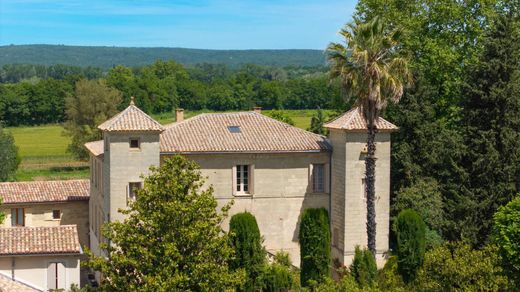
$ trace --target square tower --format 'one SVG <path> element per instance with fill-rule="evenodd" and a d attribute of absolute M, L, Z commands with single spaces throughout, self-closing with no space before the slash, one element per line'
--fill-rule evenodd
<path fill-rule="evenodd" d="M 117 211 L 126 207 L 131 200 L 135 199 L 135 191 L 143 186 L 143 176 L 148 175 L 150 166 L 160 166 L 160 134 L 164 131 L 164 127 L 145 113 L 135 106 L 132 99 L 130 105 L 123 111 L 102 124 L 98 128 L 103 131 L 103 145 L 104 149 L 103 164 L 103 191 L 104 195 L 103 218 L 102 222 L 124 219 L 124 215 Z"/>
<path fill-rule="evenodd" d="M 367 126 L 362 114 L 358 108 L 354 108 L 326 125 L 330 132 L 329 138 L 333 148 L 332 159 L 331 188 L 331 207 L 332 257 L 334 261 L 345 266 L 350 265 L 353 259 L 356 245 L 362 248 L 367 247 L 367 233 L 366 229 L 367 215 L 367 209 L 365 185 L 365 159 L 367 152 Z M 376 124 L 378 131 L 376 135 L 376 170 L 375 189 L 376 195 L 375 199 L 376 215 L 376 260 L 379 267 L 384 264 L 389 247 L 390 201 L 390 133 L 397 130 L 396 126 L 380 117 Z"/>

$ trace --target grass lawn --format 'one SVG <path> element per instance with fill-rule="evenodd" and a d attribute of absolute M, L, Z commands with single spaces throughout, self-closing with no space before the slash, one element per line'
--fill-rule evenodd
<path fill-rule="evenodd" d="M 43 125 L 45 126 L 21 127 L 6 128 L 13 136 L 18 147 L 22 161 L 16 175 L 17 181 L 31 180 L 85 178 L 89 177 L 89 171 L 86 162 L 78 161 L 73 158 L 66 150 L 71 138 L 67 136 L 63 135 L 63 127 L 60 125 Z M 313 110 L 286 110 L 285 113 L 295 122 L 295 126 L 306 130 L 310 125 L 311 118 L 315 111 Z M 174 113 L 164 113 L 156 115 L 151 115 L 162 124 L 166 124 L 174 122 Z M 210 111 L 185 111 L 185 118 L 189 118 L 198 114 Z M 262 112 L 268 115 L 270 111 L 266 110 Z M 324 111 L 329 115 L 333 111 Z"/>

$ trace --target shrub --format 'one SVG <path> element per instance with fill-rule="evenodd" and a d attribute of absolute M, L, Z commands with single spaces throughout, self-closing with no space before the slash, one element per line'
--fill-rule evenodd
<path fill-rule="evenodd" d="M 377 275 L 377 267 L 375 259 L 373 254 L 367 249 L 362 250 L 357 246 L 356 246 L 354 259 L 350 267 L 350 270 L 353 277 L 361 287 L 369 287 L 373 286 L 375 280 Z"/>
<path fill-rule="evenodd" d="M 274 292 L 287 291 L 292 288 L 299 291 L 297 272 L 293 270 L 291 262 L 288 254 L 284 252 L 279 252 L 275 255 L 274 262 L 266 267 L 264 272 L 262 275 L 262 279 L 263 287 L 262 291 L 270 292 Z"/>
<path fill-rule="evenodd" d="M 231 245 L 235 251 L 235 256 L 230 264 L 230 268 L 237 269 L 241 268 L 245 269 L 247 276 L 247 280 L 245 286 L 246 291 L 256 290 L 261 285 L 257 279 L 261 274 L 265 264 L 266 254 L 265 250 L 262 245 L 262 240 L 256 219 L 251 213 L 245 212 L 243 213 L 235 214 L 230 221 L 230 235 Z"/>
<path fill-rule="evenodd" d="M 454 242 L 450 243 L 446 243 L 439 247 L 429 251 L 425 255 L 423 266 L 418 272 L 417 277 L 414 283 L 416 290 L 423 291 L 508 291 L 509 280 L 502 275 L 502 269 L 499 265 L 499 260 L 496 247 L 492 246 L 487 246 L 481 250 L 474 250 L 468 244 L 460 242 Z"/>
<path fill-rule="evenodd" d="M 494 241 L 497 245 L 502 260 L 503 266 L 507 272 L 520 288 L 520 195 L 519 195 L 506 205 L 507 206 L 500 207 L 494 216 L 494 222 L 493 233 Z"/>
<path fill-rule="evenodd" d="M 398 262 L 396 256 L 391 256 L 387 261 L 383 269 L 380 270 L 378 276 L 378 287 L 383 291 L 406 291 L 404 282 L 398 270 Z"/>
<path fill-rule="evenodd" d="M 330 266 L 331 262 L 330 253 L 330 238 L 329 219 L 327 210 L 323 208 L 317 209 L 308 209 L 304 210 L 301 221 L 299 233 L 299 237 L 301 261 L 301 286 L 308 286 L 310 281 L 322 282 L 324 278 L 330 276 Z"/>
<path fill-rule="evenodd" d="M 426 225 L 419 215 L 415 211 L 408 209 L 400 212 L 397 218 L 396 224 L 397 242 L 398 270 L 406 282 L 410 282 L 415 278 L 417 269 L 422 265 L 424 259 L 425 249 L 425 239 Z"/>

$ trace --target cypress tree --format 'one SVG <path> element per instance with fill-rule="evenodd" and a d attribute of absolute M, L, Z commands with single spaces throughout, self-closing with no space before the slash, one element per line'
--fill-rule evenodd
<path fill-rule="evenodd" d="M 408 209 L 401 211 L 396 220 L 397 244 L 398 270 L 406 282 L 410 282 L 415 278 L 417 270 L 422 264 L 424 260 L 425 250 L 425 242 L 426 226 L 420 215 L 411 209 Z"/>
<path fill-rule="evenodd" d="M 376 279 L 377 273 L 377 266 L 374 255 L 370 251 L 366 249 L 360 249 L 359 246 L 356 246 L 355 251 L 355 255 L 352 263 L 350 267 L 351 274 L 361 287 L 371 287 Z"/>
<path fill-rule="evenodd" d="M 266 252 L 262 245 L 262 238 L 257 223 L 256 219 L 251 213 L 245 212 L 236 214 L 230 220 L 231 245 L 235 251 L 235 256 L 230 264 L 231 268 L 236 269 L 242 268 L 245 269 L 247 276 L 245 287 L 245 291 L 253 291 L 258 289 L 261 284 L 257 281 L 265 265 L 266 257 Z"/>
<path fill-rule="evenodd" d="M 513 9 L 505 9 L 505 15 L 498 16 L 484 41 L 485 47 L 479 62 L 475 67 L 470 70 L 468 79 L 464 87 L 465 101 L 463 105 L 463 129 L 466 135 L 465 142 L 468 147 L 464 160 L 464 166 L 468 172 L 468 181 L 464 200 L 465 212 L 459 215 L 465 218 L 462 236 L 471 240 L 476 245 L 485 245 L 492 228 L 492 218 L 498 207 L 507 203 L 520 191 L 520 51 L 520 29 L 518 17 L 512 14 Z"/>
<path fill-rule="evenodd" d="M 302 286 L 309 286 L 311 281 L 322 282 L 324 278 L 330 276 L 330 265 L 331 261 L 330 254 L 330 238 L 329 219 L 327 210 L 322 207 L 317 209 L 308 209 L 304 210 L 301 221 L 299 233 L 300 252 L 301 260 L 301 276 L 300 280 Z"/>

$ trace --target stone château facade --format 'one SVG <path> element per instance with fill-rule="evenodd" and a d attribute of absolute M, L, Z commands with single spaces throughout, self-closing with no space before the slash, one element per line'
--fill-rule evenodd
<path fill-rule="evenodd" d="M 354 109 L 345 113 L 325 126 L 331 131 L 328 138 L 302 130 L 262 115 L 259 109 L 249 112 L 203 114 L 184 120 L 182 110 L 177 110 L 177 122 L 163 126 L 144 113 L 132 103 L 128 108 L 99 126 L 103 133 L 103 140 L 85 144 L 90 153 L 91 178 L 89 209 L 90 247 L 94 253 L 100 254 L 101 226 L 104 222 L 125 219 L 117 210 L 126 207 L 129 201 L 135 198 L 134 190 L 143 187 L 143 176 L 148 175 L 150 166 L 157 166 L 167 157 L 178 154 L 186 156 L 199 164 L 203 175 L 207 177 L 206 185 L 214 187 L 214 195 L 220 204 L 235 200 L 230 215 L 248 210 L 256 216 L 267 250 L 274 253 L 280 249 L 289 252 L 294 264 L 299 265 L 298 231 L 301 214 L 304 209 L 322 207 L 328 209 L 331 220 L 331 247 L 333 259 L 340 264 L 347 265 L 351 263 L 356 245 L 366 246 L 366 206 L 364 186 L 364 159 L 366 152 L 366 124 L 358 110 Z M 377 260 L 381 265 L 388 250 L 390 191 L 390 133 L 398 128 L 380 117 L 377 123 L 376 209 L 377 233 Z"/>

